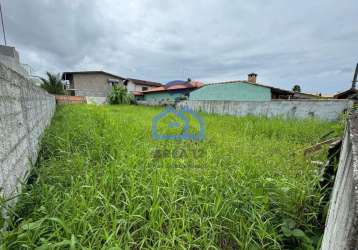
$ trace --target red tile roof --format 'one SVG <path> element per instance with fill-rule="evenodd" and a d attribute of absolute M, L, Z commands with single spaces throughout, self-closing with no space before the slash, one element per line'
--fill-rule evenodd
<path fill-rule="evenodd" d="M 180 90 L 189 89 L 193 89 L 202 87 L 204 84 L 198 81 L 191 81 L 189 82 L 182 83 L 178 84 L 174 84 L 169 86 L 164 86 L 153 88 L 149 90 L 145 91 L 143 91 L 143 93 L 160 92 L 169 91 Z"/>

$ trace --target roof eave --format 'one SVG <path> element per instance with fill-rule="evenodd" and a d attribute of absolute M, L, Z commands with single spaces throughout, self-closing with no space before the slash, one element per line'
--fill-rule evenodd
<path fill-rule="evenodd" d="M 65 81 L 65 75 L 82 74 L 103 74 L 108 75 L 113 77 L 118 78 L 122 80 L 125 80 L 126 78 L 103 71 L 71 71 L 73 72 L 69 71 L 71 72 L 63 72 L 61 77 L 63 81 L 64 79 Z"/>
<path fill-rule="evenodd" d="M 126 78 L 126 80 L 128 80 L 132 81 L 137 84 L 148 86 L 151 86 L 160 87 L 164 85 L 158 82 L 147 81 L 138 79 L 130 78 Z"/>
<path fill-rule="evenodd" d="M 351 88 L 343 92 L 337 94 L 333 96 L 335 98 L 346 95 L 347 94 L 351 92 L 353 93 L 357 93 L 357 89 L 355 88 Z"/>
<path fill-rule="evenodd" d="M 197 89 L 201 87 L 189 87 L 187 88 L 171 89 L 155 90 L 151 90 L 143 91 L 141 92 L 145 94 L 148 93 L 153 93 L 164 92 L 175 91 L 180 90 Z"/>
<path fill-rule="evenodd" d="M 294 92 L 289 90 L 286 90 L 274 87 L 259 83 L 255 83 L 244 80 L 235 80 L 231 81 L 217 82 L 206 84 L 207 85 L 216 84 L 220 84 L 237 83 L 241 83 L 248 84 L 265 88 L 268 88 L 272 90 L 270 91 L 274 91 L 278 93 L 292 94 L 290 95 L 294 94 Z"/>

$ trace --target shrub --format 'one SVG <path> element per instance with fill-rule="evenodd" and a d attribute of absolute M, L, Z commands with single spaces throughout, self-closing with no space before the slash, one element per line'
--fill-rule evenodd
<path fill-rule="evenodd" d="M 175 102 L 178 102 L 188 100 L 188 96 L 182 95 L 180 96 L 179 96 L 175 98 Z"/>
<path fill-rule="evenodd" d="M 131 104 L 135 102 L 134 97 L 132 94 L 128 93 L 127 89 L 121 86 L 120 86 L 114 85 L 116 86 L 113 86 L 112 90 L 108 97 L 108 102 L 111 104 Z"/>

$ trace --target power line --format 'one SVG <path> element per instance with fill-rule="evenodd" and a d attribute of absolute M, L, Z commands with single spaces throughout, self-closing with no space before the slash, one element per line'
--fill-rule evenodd
<path fill-rule="evenodd" d="M 0 2 L 0 9 L 1 21 L 3 33 L 3 35 L 5 46 L 7 45 L 6 39 L 5 28 L 3 18 L 2 8 L 1 1 Z"/>

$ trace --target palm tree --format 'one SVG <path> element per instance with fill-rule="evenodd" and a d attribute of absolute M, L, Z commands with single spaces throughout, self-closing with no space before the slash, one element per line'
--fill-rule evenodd
<path fill-rule="evenodd" d="M 129 93 L 128 93 L 127 89 L 121 86 L 114 85 L 112 91 L 109 95 L 108 98 L 109 103 L 112 104 L 129 104 L 133 102 L 134 101 L 134 97 Z"/>
<path fill-rule="evenodd" d="M 51 94 L 64 94 L 64 85 L 60 77 L 60 74 L 51 74 L 50 72 L 46 72 L 47 76 L 48 79 L 42 78 L 40 78 L 42 82 L 41 87 Z"/>

